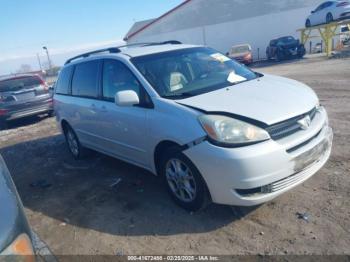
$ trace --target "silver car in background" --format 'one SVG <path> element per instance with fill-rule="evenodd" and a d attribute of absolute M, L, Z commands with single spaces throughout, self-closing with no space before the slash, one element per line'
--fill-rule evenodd
<path fill-rule="evenodd" d="M 45 82 L 39 75 L 33 74 L 21 74 L 0 79 L 0 130 L 6 128 L 8 121 L 17 119 L 46 113 L 50 116 L 53 115 L 52 95 L 47 84 Z"/>
<path fill-rule="evenodd" d="M 317 172 L 326 162 L 330 154 L 333 134 L 329 125 L 326 111 L 311 88 L 294 80 L 257 73 L 213 49 L 207 47 L 181 44 L 175 41 L 163 43 L 154 43 L 99 50 L 69 59 L 61 72 L 55 88 L 54 105 L 58 123 L 64 133 L 70 150 L 75 158 L 82 157 L 87 148 L 101 152 L 141 167 L 161 176 L 171 196 L 179 205 L 188 210 L 198 210 L 211 201 L 221 204 L 244 206 L 258 205 L 272 199 L 305 181 Z"/>
<path fill-rule="evenodd" d="M 306 20 L 305 25 L 307 27 L 313 26 L 317 25 L 330 23 L 334 21 L 346 19 L 350 18 L 350 1 L 348 0 L 337 0 L 333 1 L 326 1 L 322 3 L 314 10 L 311 13 Z"/>

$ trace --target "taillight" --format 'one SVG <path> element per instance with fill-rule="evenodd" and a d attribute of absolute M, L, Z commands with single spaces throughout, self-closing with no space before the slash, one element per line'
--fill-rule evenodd
<path fill-rule="evenodd" d="M 40 85 L 42 86 L 44 90 L 48 90 L 49 88 L 47 84 L 42 78 L 38 76 L 39 82 L 40 80 Z"/>
<path fill-rule="evenodd" d="M 0 109 L 0 116 L 4 115 L 9 111 L 5 109 Z"/>
<path fill-rule="evenodd" d="M 47 91 L 48 89 L 49 91 L 48 85 L 46 84 L 42 84 L 40 85 L 44 88 L 43 89 Z"/>
<path fill-rule="evenodd" d="M 338 3 L 337 6 L 338 7 L 350 5 L 350 2 L 340 2 L 342 3 Z"/>

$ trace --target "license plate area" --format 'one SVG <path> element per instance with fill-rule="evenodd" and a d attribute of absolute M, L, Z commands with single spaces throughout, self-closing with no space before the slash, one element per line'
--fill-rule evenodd
<path fill-rule="evenodd" d="M 33 91 L 29 92 L 21 93 L 15 95 L 16 100 L 19 101 L 29 100 L 35 98 L 35 92 Z"/>
<path fill-rule="evenodd" d="M 290 50 L 291 54 L 292 55 L 296 55 L 297 53 L 297 49 L 292 49 Z"/>
<path fill-rule="evenodd" d="M 318 144 L 312 148 L 301 154 L 294 159 L 295 164 L 294 169 L 295 172 L 299 172 L 305 169 L 313 164 L 322 158 L 325 153 L 327 152 L 331 145 L 331 139 L 327 138 L 325 138 Z"/>

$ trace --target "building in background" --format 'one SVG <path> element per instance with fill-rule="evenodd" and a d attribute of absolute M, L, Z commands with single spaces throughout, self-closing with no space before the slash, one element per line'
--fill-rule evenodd
<path fill-rule="evenodd" d="M 297 38 L 301 37 L 296 30 L 300 28 L 304 27 L 306 18 L 323 0 L 186 0 L 178 6 L 158 18 L 135 23 L 126 35 L 124 40 L 128 43 L 149 42 L 155 42 L 169 40 L 178 40 L 184 43 L 208 45 L 224 53 L 228 52 L 232 45 L 244 44 L 247 43 L 251 45 L 254 59 L 261 59 L 266 57 L 265 51 L 270 40 L 276 38 L 283 36 L 291 35 Z M 319 39 L 311 40 L 316 44 Z M 307 50 L 310 43 L 306 43 Z"/>

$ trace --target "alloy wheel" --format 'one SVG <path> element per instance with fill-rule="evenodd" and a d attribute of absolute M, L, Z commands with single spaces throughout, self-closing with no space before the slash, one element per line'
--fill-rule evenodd
<path fill-rule="evenodd" d="M 79 154 L 79 145 L 75 135 L 71 130 L 68 130 L 67 133 L 67 140 L 69 148 L 71 152 L 74 156 L 78 156 Z"/>
<path fill-rule="evenodd" d="M 189 202 L 193 201 L 196 197 L 197 192 L 197 188 L 195 180 L 190 168 L 182 161 L 178 159 L 173 158 L 168 161 L 166 165 L 166 176 L 167 182 L 171 190 L 176 197 L 180 200 L 184 202 Z"/>

